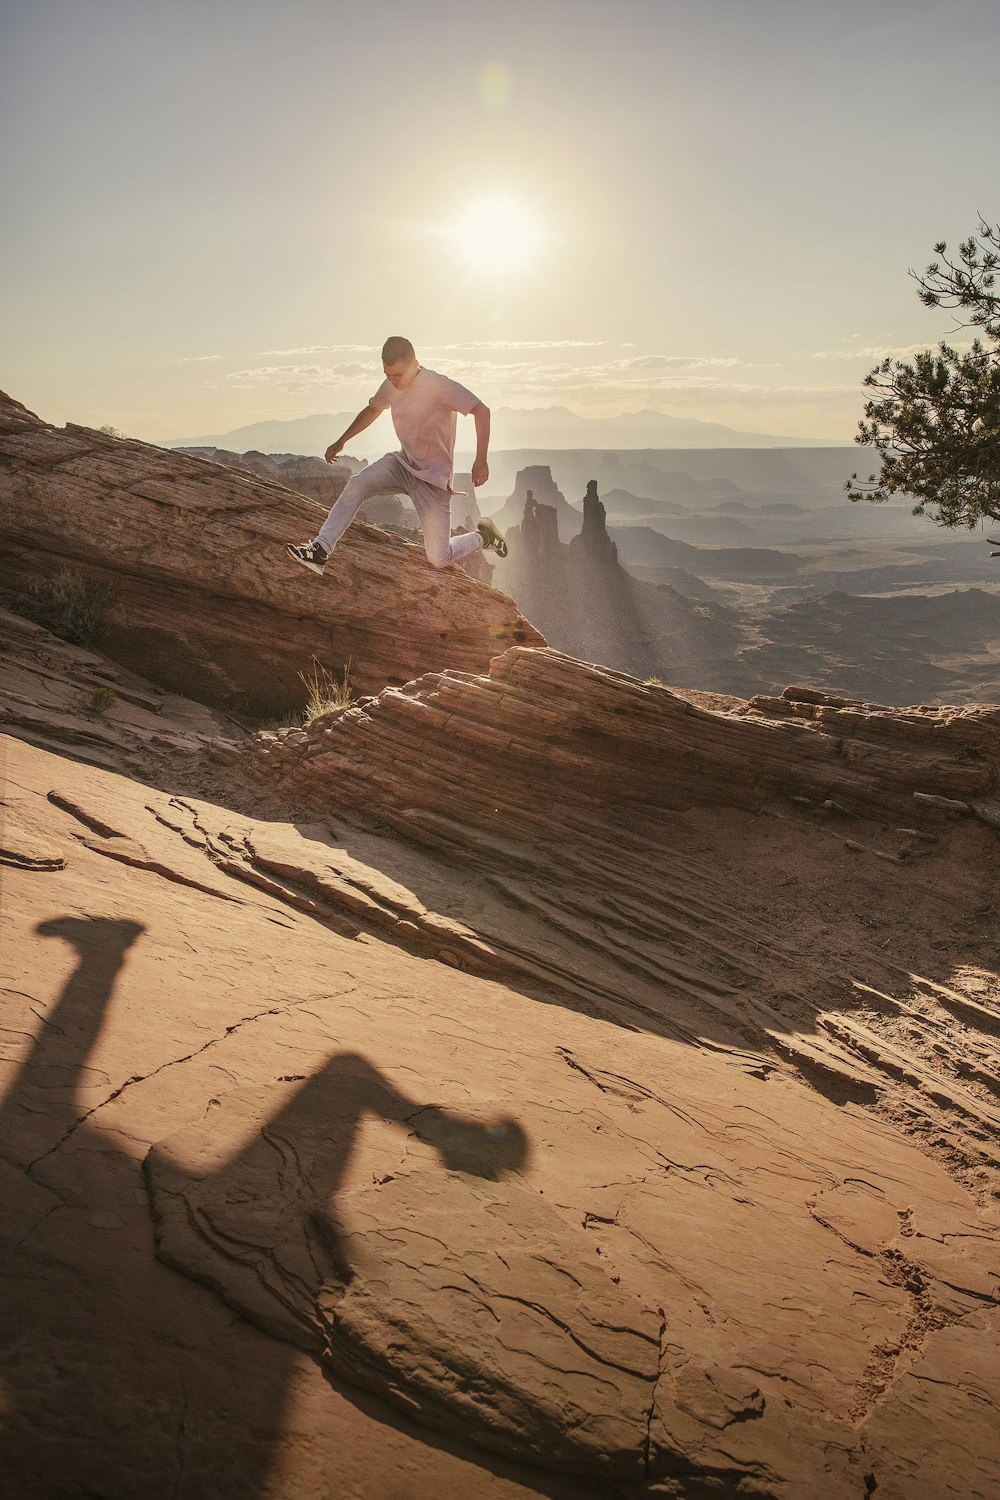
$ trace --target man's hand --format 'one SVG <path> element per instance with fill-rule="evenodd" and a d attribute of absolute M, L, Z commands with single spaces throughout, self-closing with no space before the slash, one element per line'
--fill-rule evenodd
<path fill-rule="evenodd" d="M 472 478 L 474 487 L 480 487 L 489 480 L 489 470 L 487 460 L 489 445 L 491 421 L 491 412 L 480 400 L 471 412 L 474 420 L 476 432 L 476 453 L 472 469 Z"/>
<path fill-rule="evenodd" d="M 324 455 L 327 462 L 332 464 L 336 461 L 344 447 L 355 437 L 369 428 L 380 414 L 380 410 L 375 410 L 369 403 L 357 416 L 341 437 L 329 446 Z"/>

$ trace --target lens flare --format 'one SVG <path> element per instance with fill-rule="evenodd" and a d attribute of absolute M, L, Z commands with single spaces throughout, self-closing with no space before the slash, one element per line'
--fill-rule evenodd
<path fill-rule="evenodd" d="M 510 101 L 512 90 L 512 81 L 509 67 L 500 59 L 492 59 L 481 68 L 479 75 L 479 92 L 481 101 L 486 110 L 493 113 L 501 113 Z"/>

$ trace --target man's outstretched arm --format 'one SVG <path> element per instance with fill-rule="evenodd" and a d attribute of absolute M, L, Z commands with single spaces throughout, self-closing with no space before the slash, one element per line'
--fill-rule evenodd
<path fill-rule="evenodd" d="M 471 412 L 475 423 L 477 439 L 477 450 L 472 469 L 472 478 L 474 486 L 481 486 L 489 481 L 488 454 L 491 415 L 488 407 L 480 401 Z"/>
<path fill-rule="evenodd" d="M 333 463 L 349 440 L 358 435 L 372 425 L 381 413 L 369 406 L 361 411 L 339 439 L 329 446 L 325 454 L 325 460 L 329 463 Z"/>

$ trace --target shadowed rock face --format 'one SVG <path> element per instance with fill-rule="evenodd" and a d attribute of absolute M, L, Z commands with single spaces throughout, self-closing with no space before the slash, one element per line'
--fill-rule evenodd
<path fill-rule="evenodd" d="M 256 735 L 246 767 L 272 796 L 316 813 L 365 808 L 383 824 L 496 887 L 562 934 L 557 959 L 509 919 L 480 917 L 481 942 L 451 949 L 474 972 L 492 973 L 500 953 L 521 972 L 565 984 L 626 1024 L 647 1025 L 671 993 L 669 1028 L 687 1035 L 767 1036 L 810 1077 L 817 1071 L 868 1097 L 899 1066 L 854 1016 L 817 1024 L 817 1010 L 837 995 L 860 995 L 853 977 L 801 956 L 783 958 L 728 917 L 728 891 L 750 865 L 741 845 L 758 818 L 789 820 L 819 860 L 857 856 L 896 885 L 914 884 L 914 902 L 926 899 L 919 869 L 954 823 L 970 842 L 969 859 L 995 861 L 1000 814 L 1000 709 L 885 710 L 800 689 L 749 704 L 669 691 L 547 651 L 515 649 L 493 663 L 488 680 L 443 673 L 314 722 L 307 733 Z M 980 1130 L 989 1162 L 1000 1165 L 999 1114 L 991 1094 L 971 1099 L 957 1076 L 945 1089 L 933 1079 L 933 1045 L 925 1055 L 908 1057 L 904 1071 L 918 1083 L 913 1113 L 976 1157 Z M 680 860 L 677 819 L 726 809 L 733 829 L 708 862 Z M 631 975 L 623 989 L 614 976 L 622 961 Z"/>
<path fill-rule="evenodd" d="M 297 673 L 310 670 L 312 657 L 339 676 L 347 662 L 357 688 L 368 692 L 444 665 L 482 672 L 493 655 L 515 642 L 542 643 L 510 598 L 470 581 L 458 568 L 434 571 L 419 548 L 361 523 L 350 529 L 323 579 L 296 566 L 285 556 L 285 543 L 314 536 L 325 507 L 266 479 L 80 427 L 53 428 L 8 397 L 0 397 L 0 519 L 5 587 L 19 591 L 65 567 L 112 584 L 116 595 L 98 639 L 102 650 L 163 686 L 241 715 L 263 714 L 300 706 L 305 695 Z"/>
<path fill-rule="evenodd" d="M 899 820 L 920 817 L 912 794 L 964 801 L 965 807 L 992 804 L 1000 790 L 1000 707 L 887 709 L 791 687 L 779 698 L 719 699 L 698 692 L 685 695 L 547 650 L 514 648 L 492 663 L 489 677 L 472 679 L 457 673 L 436 674 L 314 722 L 306 734 L 257 736 L 258 769 L 319 807 L 347 777 L 362 777 L 377 792 L 380 809 L 441 807 L 442 786 L 468 784 L 461 821 L 495 830 L 526 830 L 541 816 L 561 843 L 572 837 L 556 797 L 573 806 L 599 807 L 602 822 L 628 812 L 706 804 L 759 808 L 773 798 L 793 798 L 820 809 L 826 801 Z M 475 772 L 463 770 L 471 754 L 478 756 Z M 418 744 L 435 750 L 431 757 L 415 755 Z M 395 779 L 403 763 L 409 767 L 404 780 Z"/>
<path fill-rule="evenodd" d="M 0 608 L 0 727 L 5 732 L 87 762 L 136 774 L 171 776 L 212 746 L 211 754 L 232 756 L 244 733 L 234 721 L 189 699 L 173 695 L 109 661 L 99 653 L 56 637 L 34 622 Z"/>

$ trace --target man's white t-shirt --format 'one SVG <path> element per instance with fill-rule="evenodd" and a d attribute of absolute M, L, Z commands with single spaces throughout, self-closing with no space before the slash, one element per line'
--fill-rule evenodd
<path fill-rule="evenodd" d="M 396 389 L 387 378 L 368 404 L 376 412 L 390 410 L 396 434 L 401 444 L 401 452 L 397 455 L 407 470 L 422 481 L 448 491 L 452 481 L 457 421 L 457 414 L 469 415 L 479 403 L 479 398 L 457 382 L 422 366 L 406 389 Z"/>

